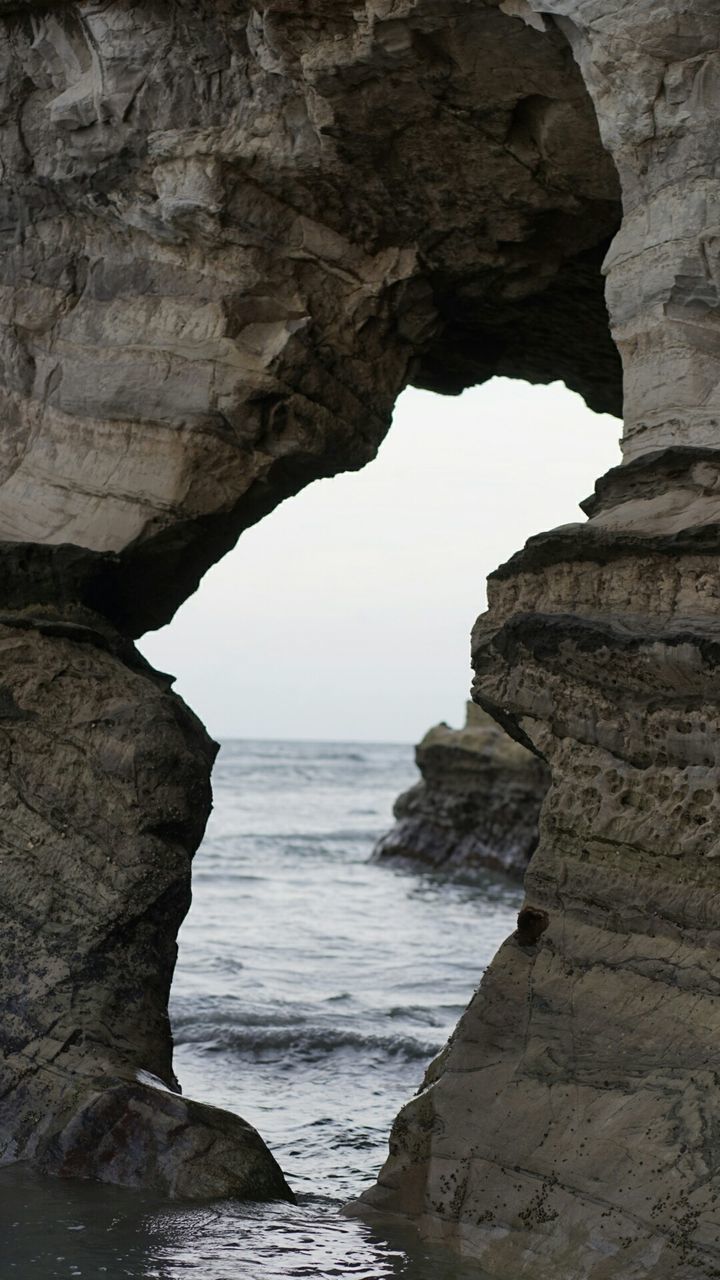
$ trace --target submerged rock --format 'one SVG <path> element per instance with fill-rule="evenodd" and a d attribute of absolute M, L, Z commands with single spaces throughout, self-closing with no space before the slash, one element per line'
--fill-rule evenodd
<path fill-rule="evenodd" d="M 257 1131 L 240 1117 L 220 1109 L 183 1098 L 176 1093 L 140 1080 L 135 1083 L 105 1079 L 87 1082 L 82 1089 L 68 1095 L 68 1122 L 57 1133 L 49 1126 L 32 1145 L 35 1165 L 42 1171 L 66 1177 L 78 1177 L 130 1187 L 140 1186 L 174 1199 L 203 1200 L 230 1198 L 258 1201 L 294 1199 L 280 1169 Z"/>
<path fill-rule="evenodd" d="M 539 811 L 549 784 L 549 771 L 541 760 L 509 737 L 490 716 L 474 703 L 468 702 L 464 729 L 455 730 L 443 723 L 429 730 L 416 749 L 416 761 L 423 779 L 399 797 L 394 805 L 395 827 L 378 841 L 373 857 L 379 860 L 408 859 L 434 869 L 468 872 L 485 866 L 522 877 L 538 840 Z"/>

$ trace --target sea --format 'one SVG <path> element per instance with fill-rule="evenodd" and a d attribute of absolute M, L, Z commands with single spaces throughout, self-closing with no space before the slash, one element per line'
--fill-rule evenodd
<path fill-rule="evenodd" d="M 342 1209 L 373 1181 L 385 1158 L 393 1116 L 420 1086 L 426 1066 L 443 1046 L 501 942 L 512 932 L 523 893 L 519 885 L 491 872 L 467 882 L 371 861 L 372 845 L 391 824 L 395 796 L 417 780 L 412 748 L 404 745 L 227 740 L 222 746 L 214 773 L 214 810 L 195 862 L 193 904 L 183 928 L 171 1008 L 176 1048 L 175 1069 L 186 1095 L 236 1111 L 260 1130 L 284 1170 L 298 1204 L 255 1205 L 229 1201 L 200 1205 L 159 1203 L 141 1192 L 42 1178 L 13 1167 L 0 1171 L 0 1278 L 118 1280 L 337 1280 L 483 1280 L 478 1265 L 423 1243 L 412 1229 L 370 1227 Z"/>

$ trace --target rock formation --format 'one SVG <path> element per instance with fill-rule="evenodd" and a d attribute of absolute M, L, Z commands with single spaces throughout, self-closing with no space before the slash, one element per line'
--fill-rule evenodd
<path fill-rule="evenodd" d="M 244 528 L 312 479 L 366 463 L 384 435 L 397 394 L 408 381 L 450 392 L 497 372 L 544 380 L 563 377 L 601 410 L 620 407 L 619 361 L 608 332 L 599 265 L 620 219 L 617 175 L 599 140 L 594 111 L 564 33 L 518 19 L 508 4 L 416 0 L 0 0 L 0 297 L 0 572 L 4 674 L 0 694 L 5 822 L 0 862 L 5 999 L 0 1034 L 0 1160 L 32 1159 L 44 1169 L 162 1187 L 174 1194 L 288 1195 L 275 1164 L 241 1121 L 183 1102 L 174 1090 L 166 1006 L 178 926 L 189 901 L 190 862 L 207 816 L 212 746 L 190 713 L 139 659 L 131 640 L 164 622 Z"/>
<path fill-rule="evenodd" d="M 467 706 L 465 727 L 456 731 L 443 723 L 429 730 L 416 749 L 416 760 L 422 780 L 398 797 L 394 807 L 396 826 L 379 840 L 373 855 L 378 860 L 408 859 L 425 867 L 467 874 L 481 868 L 492 868 L 522 878 L 537 843 L 539 811 L 549 784 L 548 769 L 538 757 L 511 739 L 485 711 L 471 701 Z"/>
<path fill-rule="evenodd" d="M 0 280 L 3 337 L 0 538 L 49 546 L 73 544 L 102 555 L 116 581 L 104 602 L 133 635 L 163 623 L 243 529 L 311 479 L 365 464 L 378 448 L 399 390 L 408 381 L 453 392 L 496 371 L 547 380 L 563 375 L 600 409 L 619 408 L 618 357 L 608 335 L 599 265 L 619 219 L 617 177 L 598 140 L 593 110 L 563 35 L 540 33 L 495 6 L 456 0 L 369 0 L 365 5 L 279 0 L 82 0 L 72 3 L 5 0 L 0 35 L 0 152 L 3 162 Z"/>
<path fill-rule="evenodd" d="M 474 698 L 552 764 L 552 785 L 541 819 L 541 840 L 526 877 L 527 908 L 549 924 L 541 934 L 523 927 L 502 946 L 449 1045 L 395 1125 L 387 1164 L 366 1203 L 412 1217 L 427 1232 L 475 1255 L 494 1278 L 706 1280 L 720 1274 L 720 1171 L 715 1133 L 718 1125 L 720 901 L 717 882 L 719 710 L 718 471 L 719 463 L 717 140 L 714 121 L 719 89 L 720 12 L 705 4 L 543 0 L 541 21 L 567 34 L 596 105 L 602 136 L 617 165 L 623 190 L 625 216 L 606 263 L 611 321 L 626 371 L 624 464 L 600 481 L 586 508 L 590 520 L 536 538 L 491 577 L 488 610 L 473 636 Z"/>
<path fill-rule="evenodd" d="M 165 621 L 242 530 L 312 478 L 363 465 L 379 446 L 397 394 L 408 381 L 451 393 L 497 372 L 539 380 L 562 378 L 598 409 L 620 410 L 620 375 L 603 300 L 603 257 L 614 338 L 625 366 L 625 462 L 597 486 L 587 521 L 538 538 L 497 573 L 474 640 L 475 699 L 552 766 L 553 781 L 528 879 L 528 912 L 491 967 L 453 1040 L 396 1126 L 388 1165 L 365 1206 L 406 1215 L 502 1277 L 707 1279 L 719 1273 L 718 1071 L 717 714 L 718 253 L 716 156 L 720 13 L 701 0 L 180 0 L 0 0 L 0 291 L 0 539 L 3 801 L 0 1158 L 186 1193 L 288 1194 L 274 1163 L 242 1122 L 185 1102 L 174 1092 L 165 1008 L 177 927 L 189 899 L 189 863 L 205 819 L 212 749 L 198 724 L 133 651 L 131 639 Z"/>

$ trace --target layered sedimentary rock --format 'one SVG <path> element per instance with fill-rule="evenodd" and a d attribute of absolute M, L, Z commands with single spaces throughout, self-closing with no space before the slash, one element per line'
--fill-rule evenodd
<path fill-rule="evenodd" d="M 414 752 L 422 780 L 398 797 L 393 809 L 397 824 L 377 844 L 373 855 L 376 860 L 407 860 L 432 869 L 465 874 L 486 867 L 522 878 L 538 840 L 538 815 L 549 784 L 548 769 L 538 757 L 510 738 L 487 713 L 470 701 L 463 730 L 456 730 L 443 723 L 430 729 Z"/>
<path fill-rule="evenodd" d="M 1 0 L 0 5 L 0 607 L 10 628 L 3 699 L 5 756 L 0 959 L 9 984 L 2 1020 L 1 1159 L 32 1158 L 45 1169 L 163 1187 L 177 1194 L 288 1195 L 274 1164 L 242 1122 L 203 1111 L 152 1083 L 173 1087 L 166 1006 L 177 928 L 189 900 L 190 861 L 207 814 L 212 747 L 161 679 L 140 666 L 127 640 L 163 623 L 242 530 L 311 479 L 366 463 L 384 436 L 396 396 L 408 381 L 450 392 L 497 372 L 546 380 L 563 377 L 599 409 L 620 407 L 619 361 L 609 336 L 599 267 L 620 216 L 617 177 L 599 139 L 593 108 L 563 32 L 516 16 L 517 5 L 447 0 L 310 0 Z"/>
<path fill-rule="evenodd" d="M 526 878 L 527 905 L 547 929 L 528 931 L 527 916 L 492 964 L 452 1040 L 396 1123 L 388 1162 L 366 1203 L 412 1217 L 428 1232 L 478 1257 L 491 1276 L 561 1280 L 707 1279 L 720 1274 L 720 1168 L 715 1134 L 720 1122 L 720 918 L 718 773 L 720 628 L 718 485 L 720 474 L 720 384 L 718 375 L 717 138 L 719 11 L 702 3 L 608 5 L 601 0 L 546 0 L 542 5 L 572 42 L 622 181 L 626 217 L 607 260 L 610 315 L 626 372 L 624 464 L 602 479 L 585 507 L 591 519 L 536 538 L 490 578 L 489 609 L 473 632 L 474 697 L 552 765 L 552 785 L 541 819 L 541 841 Z"/>

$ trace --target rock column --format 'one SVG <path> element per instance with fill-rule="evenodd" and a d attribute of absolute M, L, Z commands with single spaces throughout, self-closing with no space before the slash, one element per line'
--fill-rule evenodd
<path fill-rule="evenodd" d="M 477 1257 L 492 1277 L 579 1280 L 704 1279 L 720 1274 L 720 1048 L 720 794 L 718 789 L 720 640 L 718 485 L 720 481 L 716 120 L 720 85 L 720 15 L 705 4 L 548 0 L 536 9 L 552 13 L 572 44 L 595 104 L 604 141 L 617 161 L 626 213 L 606 263 L 612 328 L 625 365 L 625 464 L 602 479 L 586 506 L 590 521 L 539 536 L 490 578 L 489 609 L 473 632 L 474 698 L 551 764 L 553 783 L 541 817 L 541 839 L 527 876 L 527 905 L 547 927 L 532 935 L 523 927 L 502 946 L 452 1040 L 394 1126 L 388 1163 L 365 1204 L 413 1217 L 427 1233 Z"/>
<path fill-rule="evenodd" d="M 230 1195 L 253 1199 L 291 1198 L 282 1174 L 257 1133 L 239 1117 L 182 1098 L 172 1068 L 172 1043 L 166 1005 L 176 957 L 175 936 L 190 903 L 190 865 L 210 808 L 209 774 L 216 748 L 194 715 L 170 689 L 171 680 L 154 672 L 126 639 L 88 611 L 35 608 L 0 613 L 0 806 L 3 818 L 0 846 L 0 917 L 2 921 L 3 1018 L 0 1022 L 0 1163 L 25 1160 L 50 1173 L 145 1187 L 174 1197 L 197 1198 Z"/>

